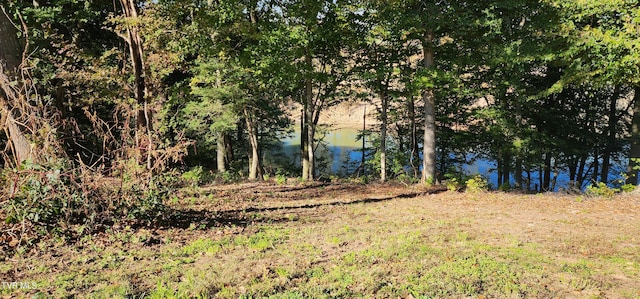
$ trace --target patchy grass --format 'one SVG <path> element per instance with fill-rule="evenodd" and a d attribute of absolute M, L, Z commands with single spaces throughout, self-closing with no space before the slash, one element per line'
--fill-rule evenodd
<path fill-rule="evenodd" d="M 638 214 L 640 203 L 637 199 L 618 197 L 606 200 L 547 195 L 536 196 L 488 193 L 481 196 L 392 185 L 297 185 L 242 184 L 205 188 L 195 197 L 173 199 L 170 203 L 178 213 L 174 222 L 161 227 L 134 228 L 116 227 L 70 244 L 63 240 L 46 240 L 30 250 L 19 250 L 0 264 L 0 280 L 8 282 L 30 282 L 29 288 L 2 287 L 0 295 L 7 296 L 124 298 L 129 297 L 160 298 L 434 298 L 482 298 L 563 297 L 586 298 L 640 298 L 640 256 Z"/>

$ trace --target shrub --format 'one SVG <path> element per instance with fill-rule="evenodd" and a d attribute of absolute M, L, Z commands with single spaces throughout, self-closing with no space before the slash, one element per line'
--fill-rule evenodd
<path fill-rule="evenodd" d="M 621 188 L 620 188 L 622 192 L 632 192 L 636 190 L 637 186 L 636 186 L 632 184 L 626 184 L 622 185 Z"/>
<path fill-rule="evenodd" d="M 164 200 L 176 190 L 178 181 L 173 173 L 154 176 L 143 167 L 132 161 L 125 161 L 117 167 L 116 177 L 105 177 L 100 170 L 90 169 L 83 165 L 74 168 L 63 160 L 56 162 L 37 164 L 26 162 L 17 169 L 5 169 L 1 176 L 4 183 L 1 191 L 0 207 L 7 216 L 6 223 L 31 224 L 41 233 L 56 231 L 63 232 L 76 224 L 85 226 L 83 233 L 90 233 L 100 225 L 125 220 L 129 221 L 151 223 L 163 217 L 165 210 Z"/>
<path fill-rule="evenodd" d="M 600 197 L 605 197 L 609 198 L 614 196 L 616 193 L 620 192 L 620 189 L 609 187 L 606 183 L 602 182 L 597 182 L 597 183 L 587 186 L 586 191 L 587 194 Z"/>
<path fill-rule="evenodd" d="M 484 176 L 478 174 L 474 176 L 466 181 L 466 191 L 474 193 L 479 192 L 483 192 L 487 190 L 488 190 L 488 183 L 487 179 L 483 177 Z"/>
<path fill-rule="evenodd" d="M 457 178 L 453 177 L 448 179 L 444 182 L 446 186 L 449 191 L 461 191 L 462 189 L 462 185 L 458 180 Z"/>
<path fill-rule="evenodd" d="M 276 182 L 278 185 L 282 185 L 286 184 L 287 179 L 285 175 L 280 173 L 276 175 Z"/>
<path fill-rule="evenodd" d="M 192 187 L 196 187 L 205 181 L 205 172 L 202 166 L 196 166 L 185 172 L 181 175 L 181 177 L 184 183 L 188 186 Z"/>
<path fill-rule="evenodd" d="M 221 172 L 223 173 L 218 173 L 216 177 L 218 181 L 220 179 L 223 183 L 228 184 L 240 181 L 241 177 L 239 173 L 237 173 L 227 170 L 229 171 Z"/>
<path fill-rule="evenodd" d="M 59 219 L 70 220 L 75 209 L 82 206 L 84 199 L 80 190 L 71 186 L 70 175 L 63 164 L 38 165 L 26 160 L 19 169 L 7 169 L 2 173 L 5 189 L 2 193 L 6 200 L 2 200 L 2 208 L 5 212 L 7 217 L 5 221 L 9 223 L 17 223 L 25 221 L 48 226 L 56 223 Z"/>
<path fill-rule="evenodd" d="M 463 170 L 451 167 L 444 177 L 444 183 L 448 190 L 453 191 L 463 191 L 466 187 L 466 181 L 472 177 L 467 175 Z"/>

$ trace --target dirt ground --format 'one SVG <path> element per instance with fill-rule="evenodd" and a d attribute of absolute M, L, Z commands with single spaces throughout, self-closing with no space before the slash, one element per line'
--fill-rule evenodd
<path fill-rule="evenodd" d="M 58 240 L 45 241 L 37 247 L 12 257 L 5 257 L 0 272 L 0 281 L 31 281 L 40 287 L 34 290 L 3 289 L 1 294 L 8 298 L 34 294 L 76 296 L 103 295 L 110 281 L 121 281 L 122 289 L 107 291 L 107 295 L 139 296 L 158 293 L 163 272 L 192 279 L 165 282 L 172 294 L 179 294 L 180 285 L 199 293 L 183 293 L 185 298 L 205 293 L 212 297 L 236 297 L 248 294 L 259 297 L 295 290 L 302 297 L 314 297 L 319 294 L 335 297 L 389 297 L 416 298 L 420 294 L 431 294 L 436 297 L 467 298 L 513 297 L 614 298 L 640 298 L 640 196 L 632 193 L 609 199 L 575 195 L 546 194 L 530 195 L 502 193 L 459 193 L 437 188 L 388 184 L 294 184 L 281 186 L 272 182 L 211 186 L 199 190 L 198 196 L 179 198 L 170 203 L 176 214 L 173 220 L 157 227 L 116 227 L 70 245 Z M 440 267 L 448 259 L 453 262 L 481 254 L 499 261 L 505 271 L 518 271 L 518 292 L 507 293 L 491 273 L 476 280 L 488 285 L 471 289 L 458 287 L 457 280 L 464 280 L 476 273 L 453 276 L 444 269 L 434 281 L 426 280 L 428 269 Z M 201 240 L 224 240 L 230 236 L 234 239 L 207 252 L 190 251 Z M 419 244 L 429 247 L 439 254 L 420 257 L 413 247 Z M 255 235 L 267 236 L 265 247 L 250 242 Z M 349 273 L 354 280 L 331 278 L 334 272 Z M 357 259 L 366 253 L 377 252 L 375 261 Z M 190 260 L 174 268 L 166 267 L 175 260 Z M 316 294 L 312 285 L 327 285 Z M 318 268 L 324 276 L 310 275 Z M 197 273 L 218 273 L 214 278 Z M 354 255 L 356 268 L 349 266 Z M 375 280 L 383 280 L 388 284 L 380 285 Z M 88 273 L 93 273 L 94 279 L 86 278 Z M 103 260 L 111 254 L 114 260 Z"/>

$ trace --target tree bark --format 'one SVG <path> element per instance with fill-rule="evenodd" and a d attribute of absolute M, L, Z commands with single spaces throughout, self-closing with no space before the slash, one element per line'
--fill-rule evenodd
<path fill-rule="evenodd" d="M 502 170 L 503 177 L 502 181 L 503 185 L 505 184 L 510 187 L 510 183 L 511 165 L 511 155 L 508 151 L 503 154 L 503 172 Z"/>
<path fill-rule="evenodd" d="M 259 176 L 260 160 L 258 139 L 257 124 L 249 112 L 247 108 L 244 109 L 244 114 L 247 127 L 248 135 L 251 148 L 251 154 L 249 158 L 249 180 L 261 180 L 263 179 L 262 175 Z"/>
<path fill-rule="evenodd" d="M 408 111 L 411 130 L 411 166 L 413 170 L 415 178 L 418 174 L 418 167 L 414 163 L 414 161 L 419 160 L 419 150 L 418 133 L 416 121 L 415 104 L 413 96 L 408 96 Z"/>
<path fill-rule="evenodd" d="M 543 179 L 542 183 L 541 188 L 544 192 L 550 191 L 551 175 L 551 156 L 550 152 L 545 154 L 544 163 L 544 170 Z"/>
<path fill-rule="evenodd" d="M 502 158 L 502 153 L 498 154 L 498 158 L 496 159 L 497 183 L 498 189 L 503 183 L 503 168 L 502 163 L 503 165 Z"/>
<path fill-rule="evenodd" d="M 380 174 L 380 181 L 385 182 L 387 178 L 386 151 L 387 122 L 388 122 L 387 118 L 388 100 L 387 95 L 383 92 L 381 95 L 382 106 L 381 109 L 381 116 L 382 122 L 381 127 L 380 156 L 380 161 L 381 165 Z"/>
<path fill-rule="evenodd" d="M 130 57 L 134 73 L 134 94 L 138 107 L 136 124 L 138 129 L 144 128 L 150 126 L 150 122 L 146 98 L 147 91 L 145 81 L 145 72 L 143 48 L 142 39 L 140 35 L 139 28 L 128 24 L 126 27 L 127 31 L 127 35 L 125 39 L 129 47 Z M 120 0 L 123 11 L 125 17 L 130 19 L 138 17 L 137 8 L 134 0 Z"/>
<path fill-rule="evenodd" d="M 308 180 L 314 180 L 315 178 L 315 149 L 314 147 L 315 141 L 314 139 L 316 126 L 313 122 L 309 124 L 308 133 L 308 139 L 307 143 L 308 151 L 307 149 L 308 155 L 308 177 L 307 175 Z"/>
<path fill-rule="evenodd" d="M 309 75 L 305 80 L 305 89 L 303 97 L 302 125 L 301 140 L 301 153 L 302 175 L 302 180 L 307 181 L 305 180 L 313 179 L 312 173 L 313 173 L 312 167 L 313 149 L 313 137 L 311 135 L 310 129 L 312 118 L 310 109 L 313 101 L 313 83 L 311 78 Z M 309 71 L 313 70 L 311 53 L 307 53 L 305 57 L 305 62 L 307 65 Z"/>
<path fill-rule="evenodd" d="M 523 184 L 522 163 L 522 159 L 518 154 L 515 158 L 515 167 L 514 171 L 515 181 L 516 186 L 514 187 L 518 190 L 523 190 Z"/>
<path fill-rule="evenodd" d="M 127 35 L 123 37 L 127 43 L 129 48 L 131 63 L 134 74 L 134 95 L 137 104 L 136 129 L 136 145 L 141 157 L 143 156 L 143 151 L 146 151 L 146 163 L 147 169 L 151 169 L 152 165 L 151 156 L 153 147 L 151 129 L 151 115 L 147 98 L 147 87 L 145 81 L 145 70 L 143 44 L 138 26 L 127 23 L 126 27 Z M 138 14 L 135 0 L 120 0 L 125 18 L 132 19 L 137 18 Z M 142 137 L 138 136 L 138 131 L 143 131 L 146 136 Z"/>
<path fill-rule="evenodd" d="M 19 97 L 18 93 L 10 83 L 18 79 L 19 67 L 22 61 L 22 56 L 24 48 L 23 44 L 18 38 L 17 29 L 13 24 L 6 13 L 4 6 L 0 6 L 0 109 L 2 112 L 1 123 L 0 125 L 4 130 L 13 153 L 14 163 L 18 166 L 24 161 L 28 159 L 36 159 L 31 150 L 31 145 L 17 120 L 20 114 L 16 114 L 15 105 L 19 105 Z"/>
<path fill-rule="evenodd" d="M 581 188 L 584 182 L 586 177 L 585 172 L 585 168 L 587 163 L 587 159 L 588 159 L 587 155 L 582 155 L 579 160 L 578 167 L 577 165 L 576 184 L 577 188 Z"/>
<path fill-rule="evenodd" d="M 309 159 L 307 141 L 308 143 L 308 136 L 307 111 L 306 102 L 305 100 L 304 105 L 301 115 L 301 133 L 300 137 L 301 143 L 300 154 L 302 173 L 302 180 L 305 181 L 309 179 L 308 175 L 309 173 Z"/>
<path fill-rule="evenodd" d="M 225 150 L 225 165 L 229 165 L 233 160 L 234 162 L 234 154 L 231 137 L 229 133 L 224 133 L 223 138 L 224 138 Z"/>
<path fill-rule="evenodd" d="M 613 96 L 612 96 L 609 109 L 606 145 L 603 154 L 603 158 L 600 181 L 606 183 L 607 183 L 610 169 L 610 165 L 611 155 L 614 149 L 616 138 L 616 125 L 618 120 L 616 115 L 617 109 L 617 101 L 620 94 L 620 87 L 616 86 Z"/>
<path fill-rule="evenodd" d="M 636 159 L 640 159 L 640 86 L 636 86 L 634 89 L 634 104 L 632 121 L 631 134 L 630 140 L 631 146 L 629 154 L 629 159 L 627 171 L 627 184 L 638 185 L 638 166 L 640 165 L 640 161 Z"/>
<path fill-rule="evenodd" d="M 423 152 L 423 156 L 422 183 L 435 182 L 436 178 L 436 141 L 435 110 L 435 94 L 432 87 L 426 87 L 422 94 L 424 105 L 424 129 Z M 433 33 L 429 30 L 425 35 L 422 46 L 424 58 L 423 62 L 425 70 L 431 70 L 434 66 Z"/>
<path fill-rule="evenodd" d="M 226 165 L 225 161 L 226 155 L 226 151 L 225 138 L 223 133 L 217 133 L 216 140 L 216 154 L 217 152 L 216 159 L 217 169 L 219 173 L 227 172 L 226 171 Z"/>

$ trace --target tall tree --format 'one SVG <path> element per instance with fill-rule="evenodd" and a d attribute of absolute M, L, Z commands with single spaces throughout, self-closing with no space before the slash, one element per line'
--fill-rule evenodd
<path fill-rule="evenodd" d="M 640 32 L 636 21 L 640 18 L 640 7 L 633 1 L 616 0 L 594 1 L 585 1 L 573 0 L 554 3 L 563 13 L 563 31 L 572 42 L 571 46 L 564 52 L 567 63 L 570 67 L 564 80 L 557 85 L 560 89 L 566 82 L 582 82 L 587 81 L 603 86 L 609 84 L 616 86 L 626 85 L 634 89 L 633 110 L 629 140 L 630 146 L 627 174 L 629 184 L 638 185 L 638 162 L 640 157 Z"/>
<path fill-rule="evenodd" d="M 315 151 L 317 147 L 317 142 L 315 137 L 320 116 L 326 107 L 334 105 L 344 98 L 340 97 L 347 82 L 353 74 L 354 67 L 357 62 L 352 54 L 359 49 L 352 47 L 353 43 L 362 31 L 357 21 L 359 18 L 357 10 L 346 2 L 318 1 L 308 1 L 304 0 L 289 3 L 283 9 L 283 15 L 290 39 L 291 46 L 289 59 L 295 63 L 298 76 L 297 92 L 298 98 L 302 106 L 301 135 L 301 153 L 302 179 L 314 179 L 315 173 Z"/>
<path fill-rule="evenodd" d="M 15 23 L 11 19 L 4 5 L 0 5 L 0 107 L 3 115 L 0 126 L 4 129 L 13 152 L 14 160 L 17 166 L 24 161 L 36 157 L 32 153 L 30 143 L 25 135 L 25 131 L 29 129 L 21 126 L 16 118 L 20 112 L 20 106 L 24 105 L 21 100 L 21 96 L 12 83 L 16 81 L 21 71 L 19 67 L 23 60 L 24 42 L 19 39 L 18 30 Z"/>
<path fill-rule="evenodd" d="M 148 92 L 145 75 L 146 71 L 143 46 L 143 42 L 139 26 L 138 3 L 134 0 L 119 0 L 124 18 L 123 23 L 126 34 L 120 34 L 127 44 L 129 49 L 129 56 L 133 72 L 134 84 L 134 96 L 137 106 L 136 127 L 137 131 L 136 136 L 136 146 L 139 151 L 146 145 L 146 164 L 148 169 L 151 169 L 152 162 L 151 159 L 153 145 L 152 140 L 151 114 L 148 99 Z M 138 136 L 139 131 L 144 136 Z"/>

